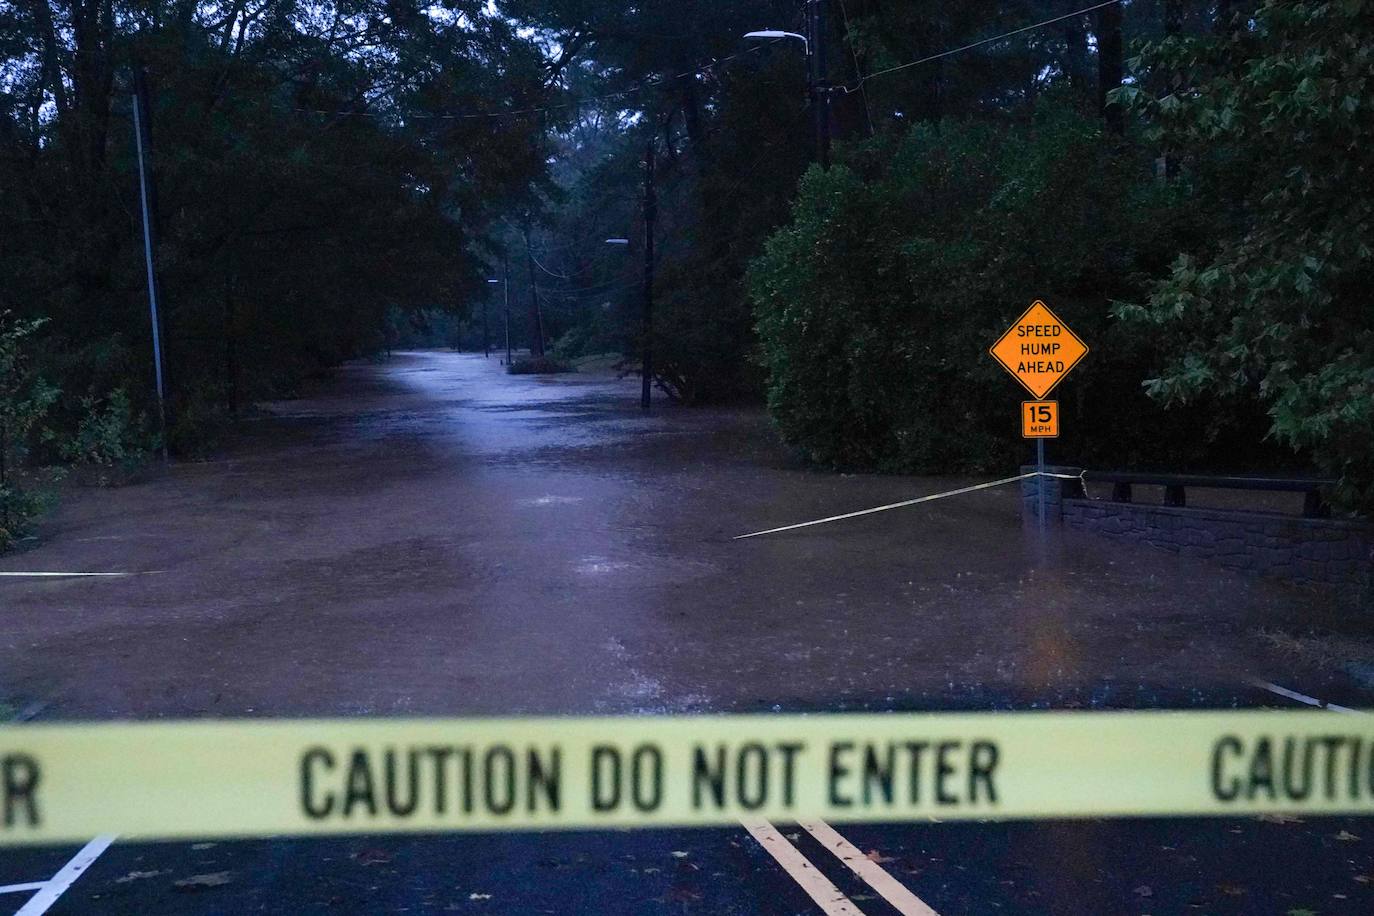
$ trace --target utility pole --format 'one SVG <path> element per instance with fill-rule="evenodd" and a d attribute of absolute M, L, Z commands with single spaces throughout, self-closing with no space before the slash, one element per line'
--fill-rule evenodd
<path fill-rule="evenodd" d="M 530 340 L 531 358 L 544 357 L 544 330 L 542 322 L 542 315 L 539 304 L 536 275 L 528 222 L 526 222 L 523 231 L 527 257 L 527 264 L 531 295 L 530 318 Z"/>
<path fill-rule="evenodd" d="M 503 282 L 504 308 L 504 324 L 506 359 L 505 365 L 509 367 L 512 363 L 510 327 L 509 266 L 509 258 L 507 253 L 503 252 Z"/>
<path fill-rule="evenodd" d="M 159 290 L 154 257 L 155 245 L 153 219 L 154 212 L 153 191 L 147 161 L 151 154 L 151 135 L 149 127 L 149 98 L 144 71 L 140 62 L 135 61 L 132 68 L 132 94 L 135 140 L 139 178 L 146 274 L 150 311 L 158 414 L 162 457 L 165 462 L 168 458 L 166 398 L 163 361 L 162 332 L 159 309 Z"/>
<path fill-rule="evenodd" d="M 825 41 L 826 35 L 826 0 L 808 0 L 807 6 L 809 77 L 813 115 L 815 121 L 817 161 L 823 170 L 828 171 L 830 164 L 830 87 L 828 81 Z"/>
<path fill-rule="evenodd" d="M 645 196 L 644 200 L 645 252 L 642 323 L 642 376 L 641 409 L 650 410 L 653 375 L 652 339 L 653 276 L 654 266 L 654 229 L 657 208 L 656 199 L 654 142 L 652 138 L 646 143 L 645 158 Z"/>

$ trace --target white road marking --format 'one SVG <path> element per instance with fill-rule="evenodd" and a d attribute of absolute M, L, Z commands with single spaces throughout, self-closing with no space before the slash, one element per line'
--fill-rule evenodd
<path fill-rule="evenodd" d="M 800 822 L 801 826 L 806 830 L 904 916 L 939 916 L 936 912 L 884 869 L 853 845 L 831 826 L 820 820 Z"/>
<path fill-rule="evenodd" d="M 828 916 L 863 916 L 862 912 L 771 824 L 764 820 L 744 820 L 743 824 L 749 832 L 821 909 Z"/>
<path fill-rule="evenodd" d="M 84 872 L 116 839 L 116 835 L 101 835 L 91 840 L 55 875 L 46 882 L 42 882 L 41 887 L 14 916 L 42 916 Z"/>
<path fill-rule="evenodd" d="M 0 571 L 0 577 L 122 577 L 133 575 L 135 573 L 123 572 L 66 572 L 44 571 Z"/>
<path fill-rule="evenodd" d="M 43 888 L 47 882 L 29 882 L 31 883 L 16 884 L 0 886 L 0 895 L 14 893 L 31 892 Z"/>
<path fill-rule="evenodd" d="M 1337 704 L 1328 703 L 1316 698 L 1283 687 L 1263 680 L 1256 679 L 1251 681 L 1253 685 L 1289 699 L 1311 706 L 1345 714 L 1367 715 L 1367 713 Z"/>

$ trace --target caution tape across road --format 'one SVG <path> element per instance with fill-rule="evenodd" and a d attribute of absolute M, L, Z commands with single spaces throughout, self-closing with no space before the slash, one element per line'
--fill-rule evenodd
<path fill-rule="evenodd" d="M 1224 712 L 1075 712 L 488 719 L 206 721 L 167 723 L 35 724 L 0 726 L 0 843 L 52 843 L 116 832 L 130 838 L 193 838 L 424 831 L 487 831 L 733 825 L 743 818 L 888 822 L 909 821 L 1292 813 L 1366 813 L 1374 811 L 1374 725 L 1309 711 L 1228 711 Z"/>

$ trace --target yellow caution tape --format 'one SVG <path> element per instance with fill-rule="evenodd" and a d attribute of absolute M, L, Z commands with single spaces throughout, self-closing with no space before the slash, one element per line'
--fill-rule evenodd
<path fill-rule="evenodd" d="M 887 822 L 898 821 L 1239 814 L 1260 812 L 1359 813 L 1374 811 L 1374 721 L 1310 711 L 1231 711 L 1223 712 L 1101 712 L 480 719 L 205 721 L 168 723 L 38 724 L 0 727 L 0 844 L 75 841 L 106 832 L 145 838 L 192 838 L 420 831 L 487 831 L 731 825 L 745 817 Z"/>

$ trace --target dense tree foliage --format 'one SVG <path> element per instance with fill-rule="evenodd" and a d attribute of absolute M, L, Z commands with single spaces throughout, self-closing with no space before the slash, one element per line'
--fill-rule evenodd
<path fill-rule="evenodd" d="M 1159 466 L 1206 464 L 1218 438 L 1247 434 L 1245 410 L 1164 412 L 1151 404 L 1139 386 L 1152 358 L 1150 342 L 1117 326 L 1109 313 L 1109 300 L 1141 294 L 1143 281 L 1164 265 L 1195 228 L 1174 190 L 1151 179 L 1143 152 L 1128 155 L 1105 144 L 1100 120 L 1045 104 L 1028 126 L 969 122 L 915 127 L 894 143 L 855 152 L 852 162 L 805 177 L 792 222 L 771 239 L 751 272 L 772 407 L 783 434 L 828 466 L 931 472 L 1005 467 L 1023 457 L 1017 415 L 1019 388 L 986 356 L 986 348 L 1034 298 L 1044 298 L 1094 349 L 1061 393 L 1065 431 L 1054 450 L 1080 461 Z"/>
<path fill-rule="evenodd" d="M 1124 29 L 1136 48 L 1125 86 L 1112 91 L 1112 63 L 1099 58 L 1097 95 L 1102 120 L 1045 119 L 1050 109 L 1088 111 L 1088 72 L 1072 17 L 1057 47 L 1047 31 L 1016 53 L 992 52 L 953 88 L 939 68 L 929 74 L 922 113 L 936 127 L 896 128 L 896 153 L 850 149 L 848 167 L 804 181 L 792 222 L 769 242 L 753 273 L 771 400 L 784 434 L 818 459 L 835 465 L 900 469 L 979 467 L 1006 462 L 1019 451 L 980 350 L 1030 297 L 1045 297 L 1096 346 L 1094 354 L 1065 389 L 1069 437 L 1057 444 L 1077 461 L 1184 467 L 1224 464 L 1236 469 L 1315 469 L 1339 478 L 1345 506 L 1374 507 L 1374 311 L 1369 308 L 1371 233 L 1369 93 L 1374 47 L 1368 3 L 1352 2 L 1125 6 Z M 1098 50 L 1109 47 L 1101 18 L 1088 26 Z M 1165 412 L 1140 402 L 1139 385 Z M 866 47 L 882 49 L 883 42 L 864 32 Z"/>
<path fill-rule="evenodd" d="M 1139 70 L 1163 76 L 1119 93 L 1147 118 L 1150 139 L 1185 160 L 1190 191 L 1216 208 L 1215 235 L 1204 244 L 1184 250 L 1142 303 L 1119 308 L 1122 317 L 1171 343 L 1171 356 L 1147 382 L 1150 392 L 1166 404 L 1188 403 L 1209 395 L 1246 396 L 1266 405 L 1274 437 L 1311 454 L 1323 472 L 1341 477 L 1348 502 L 1374 508 L 1374 263 L 1374 29 L 1374 5 L 1360 0 L 1298 3 L 1270 0 L 1249 21 L 1227 20 L 1215 35 L 1169 38 L 1140 48 Z"/>
<path fill-rule="evenodd" d="M 388 312 L 457 307 L 482 285 L 484 269 L 473 253 L 491 218 L 506 202 L 526 198 L 545 177 L 546 125 L 530 115 L 486 116 L 547 104 L 556 94 L 541 47 L 481 2 L 303 4 L 278 0 L 127 5 L 117 0 L 27 0 L 3 5 L 0 34 L 6 77 L 0 92 L 0 209 L 2 305 L 20 316 L 41 316 L 48 374 L 65 392 L 54 421 L 72 430 L 123 395 L 134 397 L 134 413 L 148 414 L 151 347 L 130 97 L 135 71 L 146 72 L 158 262 L 174 447 L 194 448 L 220 413 L 264 394 L 288 390 L 302 375 L 382 345 Z"/>
<path fill-rule="evenodd" d="M 27 425 L 6 454 L 111 466 L 152 448 L 152 360 L 131 102 L 135 74 L 146 73 L 154 218 L 175 448 L 191 452 L 228 412 L 348 358 L 417 342 L 504 348 L 507 296 L 512 344 L 564 360 L 614 353 L 625 372 L 639 371 L 645 272 L 646 157 L 653 158 L 656 209 L 652 343 L 658 387 L 684 403 L 766 395 L 785 437 L 828 466 L 898 470 L 993 469 L 1024 457 L 1014 424 L 1017 389 L 985 355 L 987 344 L 1034 297 L 1047 299 L 1094 347 L 1062 390 L 1066 435 L 1054 447 L 1069 461 L 1142 467 L 1318 470 L 1340 476 L 1348 506 L 1374 505 L 1374 330 L 1362 291 L 1370 285 L 1370 9 L 1365 1 L 1160 0 L 1099 6 L 1043 0 L 979 4 L 829 0 L 826 27 L 836 167 L 815 167 L 805 54 L 797 41 L 746 42 L 750 29 L 806 29 L 798 0 L 649 0 L 629 6 L 574 0 L 454 0 L 422 5 L 391 0 L 233 0 L 129 5 L 125 0 L 0 0 L 0 271 L 11 351 L 24 354 Z"/>

